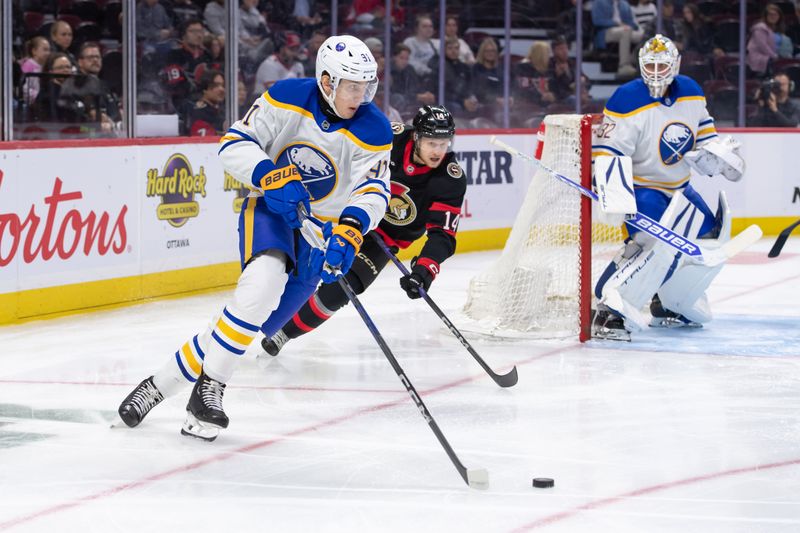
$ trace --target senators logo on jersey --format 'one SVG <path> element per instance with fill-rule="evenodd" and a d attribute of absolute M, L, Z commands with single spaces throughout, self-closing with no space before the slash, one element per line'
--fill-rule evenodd
<path fill-rule="evenodd" d="M 281 167 L 293 162 L 299 171 L 303 183 L 309 191 L 312 202 L 321 200 L 328 196 L 334 189 L 338 180 L 338 170 L 332 158 L 321 149 L 308 143 L 293 143 L 286 146 L 280 153 L 276 159 L 276 166 Z"/>
<path fill-rule="evenodd" d="M 405 226 L 412 223 L 416 219 L 417 213 L 417 208 L 413 201 L 408 194 L 411 189 L 405 185 L 392 181 L 391 184 L 391 197 L 386 214 L 384 216 L 385 221 L 396 226 Z"/>

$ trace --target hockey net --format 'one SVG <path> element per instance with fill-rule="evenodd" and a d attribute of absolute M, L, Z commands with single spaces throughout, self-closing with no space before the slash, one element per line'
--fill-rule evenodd
<path fill-rule="evenodd" d="M 595 282 L 618 249 L 623 239 L 621 228 L 591 221 L 594 202 L 537 167 L 526 196 L 501 255 L 488 269 L 471 280 L 468 290 L 468 297 L 463 311 L 467 318 L 462 325 L 463 330 L 501 338 L 559 338 L 577 336 L 583 341 L 589 338 L 592 291 Z M 591 155 L 592 115 L 548 115 L 539 131 L 537 155 L 547 167 L 591 189 Z"/>

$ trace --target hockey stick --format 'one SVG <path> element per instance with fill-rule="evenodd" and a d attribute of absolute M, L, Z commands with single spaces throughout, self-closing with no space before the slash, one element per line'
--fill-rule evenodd
<path fill-rule="evenodd" d="M 723 263 L 746 249 L 760 239 L 763 233 L 759 226 L 753 224 L 715 250 L 707 250 L 688 239 L 671 231 L 644 214 L 638 212 L 625 218 L 625 223 L 632 227 L 654 237 L 706 266 L 713 267 Z M 490 142 L 500 147 L 509 153 L 531 162 L 552 176 L 577 190 L 594 201 L 598 201 L 597 194 L 572 180 L 556 172 L 542 163 L 537 159 L 524 153 L 492 136 Z"/>
<path fill-rule="evenodd" d="M 358 312 L 365 324 L 414 402 L 462 478 L 467 485 L 476 489 L 488 489 L 489 484 L 488 471 L 484 469 L 467 469 L 459 459 L 413 385 L 406 375 L 372 320 L 358 299 L 349 283 L 344 276 L 339 275 L 337 281 Z M 321 222 L 306 214 L 304 207 L 301 203 L 297 210 L 303 225 L 301 231 L 304 237 L 310 245 L 319 248 L 324 248 L 324 244 L 315 231 L 308 223 L 312 223 L 321 227 Z"/>
<path fill-rule="evenodd" d="M 779 235 L 774 244 L 768 253 L 768 257 L 773 258 L 779 256 L 788 238 L 795 228 L 800 224 L 800 219 L 783 230 Z"/>
<path fill-rule="evenodd" d="M 424 289 L 420 286 L 419 291 L 421 296 L 457 339 L 494 381 L 501 387 L 510 387 L 514 385 L 518 382 L 518 374 L 515 366 L 506 374 L 498 374 L 492 370 L 473 348 L 470 344 L 430 297 Z M 381 237 L 373 233 L 373 238 L 377 242 L 384 252 L 404 275 L 409 275 L 410 273 L 403 263 L 399 260 L 386 244 Z"/>

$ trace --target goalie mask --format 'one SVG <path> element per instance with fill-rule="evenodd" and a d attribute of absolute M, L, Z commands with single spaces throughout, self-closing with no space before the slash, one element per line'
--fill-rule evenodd
<path fill-rule="evenodd" d="M 680 54 L 672 41 L 666 37 L 658 34 L 646 42 L 639 51 L 639 63 L 641 75 L 649 90 L 650 96 L 654 98 L 661 98 L 680 70 Z"/>
<path fill-rule="evenodd" d="M 371 102 L 376 93 L 378 84 L 377 71 L 377 63 L 368 47 L 358 38 L 347 35 L 329 37 L 321 46 L 316 56 L 316 76 L 317 84 L 326 100 L 337 115 L 342 116 L 335 106 L 334 102 L 341 80 L 349 80 L 357 82 L 368 82 L 361 104 L 365 105 Z M 329 96 L 323 89 L 322 78 L 323 74 L 329 74 L 334 89 Z"/>

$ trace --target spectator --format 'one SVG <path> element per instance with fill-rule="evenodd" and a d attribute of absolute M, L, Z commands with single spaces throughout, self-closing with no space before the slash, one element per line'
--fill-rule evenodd
<path fill-rule="evenodd" d="M 438 55 L 438 48 L 434 46 L 431 40 L 434 30 L 432 19 L 430 15 L 425 14 L 421 14 L 416 17 L 415 31 L 415 35 L 407 38 L 402 42 L 410 49 L 409 63 L 421 79 L 426 82 L 425 78 L 430 76 L 431 72 L 430 63 L 432 58 Z"/>
<path fill-rule="evenodd" d="M 679 24 L 680 30 L 680 40 L 676 44 L 680 51 L 685 52 L 695 52 L 706 57 L 712 50 L 712 36 L 709 23 L 700 11 L 696 4 L 685 4 L 682 11 L 683 17 Z"/>
<path fill-rule="evenodd" d="M 225 38 L 225 9 L 224 4 L 225 0 L 212 0 L 206 4 L 203 18 L 206 26 L 211 33 L 219 37 Z"/>
<path fill-rule="evenodd" d="M 88 120 L 101 123 L 103 130 L 107 132 L 113 128 L 113 124 L 118 123 L 122 120 L 119 103 L 106 84 L 98 76 L 102 68 L 102 57 L 100 51 L 100 47 L 97 43 L 87 42 L 81 46 L 78 56 L 78 75 L 65 80 L 62 85 L 60 97 L 65 100 L 79 100 L 86 111 Z"/>
<path fill-rule="evenodd" d="M 575 77 L 575 71 L 576 65 L 574 60 L 569 57 L 569 48 L 566 39 L 562 37 L 558 37 L 552 41 L 553 56 L 550 61 L 550 89 L 555 96 L 557 102 L 563 102 L 571 104 L 575 102 L 575 92 L 576 88 Z M 583 94 L 581 95 L 582 101 L 585 105 L 590 99 L 588 93 L 591 83 L 588 77 L 582 71 L 581 76 Z"/>
<path fill-rule="evenodd" d="M 780 72 L 773 79 L 765 81 L 756 96 L 758 109 L 753 125 L 771 127 L 797 127 L 800 122 L 800 108 L 788 98 L 794 85 L 786 73 Z"/>
<path fill-rule="evenodd" d="M 757 77 L 769 76 L 772 61 L 780 57 L 791 57 L 792 45 L 790 39 L 783 34 L 784 28 L 782 9 L 775 4 L 769 3 L 764 7 L 762 19 L 751 28 L 747 47 L 746 64 Z"/>
<path fill-rule="evenodd" d="M 475 62 L 475 58 L 473 53 L 468 44 L 458 35 L 459 25 L 459 17 L 455 15 L 449 15 L 446 17 L 445 34 L 445 43 L 450 38 L 457 38 L 459 45 L 459 60 L 469 66 L 473 65 Z M 439 39 L 431 39 L 437 52 L 439 48 Z"/>
<path fill-rule="evenodd" d="M 474 114 L 478 109 L 478 99 L 472 91 L 472 78 L 470 66 L 463 62 L 460 57 L 460 43 L 458 37 L 452 36 L 445 39 L 445 98 L 446 106 L 451 112 L 465 114 Z M 430 60 L 436 64 L 431 65 L 434 71 L 434 80 L 438 80 L 438 57 Z"/>
<path fill-rule="evenodd" d="M 26 58 L 20 63 L 21 71 L 26 74 L 37 74 L 41 72 L 50 54 L 50 43 L 45 37 L 37 36 L 26 42 Z M 40 85 L 40 81 L 39 77 L 34 76 L 32 77 L 26 77 L 23 85 L 24 101 L 29 104 L 35 101 L 39 91 Z"/>
<path fill-rule="evenodd" d="M 487 37 L 481 43 L 479 47 L 472 73 L 474 91 L 481 105 L 494 106 L 503 104 L 503 74 L 499 57 L 499 47 L 493 38 Z"/>
<path fill-rule="evenodd" d="M 252 104 L 253 97 L 249 93 L 245 84 L 244 80 L 240 79 L 237 82 L 238 115 L 240 117 L 244 117 L 247 112 Z"/>
<path fill-rule="evenodd" d="M 58 20 L 53 23 L 50 31 L 51 51 L 65 53 L 74 67 L 76 62 L 74 57 L 70 50 L 73 40 L 73 33 L 70 25 L 64 21 Z"/>
<path fill-rule="evenodd" d="M 201 92 L 200 98 L 189 112 L 186 122 L 186 129 L 184 133 L 193 136 L 206 136 L 221 135 L 224 131 L 224 113 L 225 85 L 224 78 L 221 72 L 213 70 L 206 70 L 198 81 L 198 88 Z"/>
<path fill-rule="evenodd" d="M 604 50 L 609 42 L 619 42 L 619 60 L 617 73 L 620 78 L 631 78 L 636 76 L 638 71 L 633 64 L 632 47 L 642 40 L 644 33 L 636 24 L 629 3 L 625 0 L 594 0 L 592 4 L 592 22 L 596 30 L 595 39 L 595 48 Z"/>
<path fill-rule="evenodd" d="M 385 64 L 384 47 L 382 41 L 375 37 L 369 37 L 363 41 L 375 58 L 377 65 L 377 71 L 379 80 L 382 80 L 385 72 Z"/>
<path fill-rule="evenodd" d="M 207 34 L 203 40 L 203 46 L 208 54 L 208 68 L 221 71 L 224 67 L 225 60 L 224 57 L 224 39 L 214 34 Z"/>
<path fill-rule="evenodd" d="M 250 71 L 251 67 L 259 64 L 273 52 L 273 42 L 271 38 L 266 19 L 257 9 L 258 0 L 239 0 L 239 58 L 245 60 L 244 70 Z"/>
<path fill-rule="evenodd" d="M 156 0 L 141 0 L 138 4 L 136 10 L 136 28 L 137 38 L 145 41 L 149 43 L 157 43 L 165 41 L 173 35 L 173 24 L 165 8 Z"/>
<path fill-rule="evenodd" d="M 76 122 L 83 119 L 85 114 L 83 109 L 76 109 L 69 106 L 60 98 L 62 83 L 71 76 L 74 68 L 67 54 L 60 52 L 55 52 L 50 54 L 44 68 L 44 73 L 52 75 L 44 79 L 33 107 L 33 116 L 36 121 L 45 122 Z"/>
<path fill-rule="evenodd" d="M 550 64 L 552 53 L 549 43 L 542 41 L 535 41 L 530 47 L 526 58 L 517 65 L 514 88 L 521 102 L 533 106 L 545 106 L 556 101 L 556 97 L 550 88 Z M 563 65 L 559 63 L 561 70 Z"/>
<path fill-rule="evenodd" d="M 354 0 L 348 13 L 345 20 L 346 24 L 354 31 L 369 29 L 383 25 L 383 20 L 385 17 L 385 2 L 382 0 Z M 404 9 L 400 7 L 398 0 L 393 0 L 392 5 L 392 22 L 395 26 L 404 24 Z"/>
<path fill-rule="evenodd" d="M 425 88 L 415 70 L 410 64 L 410 49 L 404 44 L 400 43 L 395 46 L 392 58 L 391 73 L 391 105 L 399 110 L 401 114 L 409 112 L 423 105 L 435 103 L 436 99 L 433 93 Z"/>
<path fill-rule="evenodd" d="M 327 33 L 321 30 L 314 30 L 309 40 L 301 50 L 301 62 L 304 68 L 304 72 L 311 73 L 315 72 L 317 52 L 322 44 L 328 37 Z"/>
<path fill-rule="evenodd" d="M 631 10 L 637 25 L 644 33 L 647 37 L 655 35 L 656 25 L 656 21 L 658 13 L 656 5 L 650 0 L 635 0 L 635 3 L 630 4 Z"/>
<path fill-rule="evenodd" d="M 673 41 L 680 50 L 682 50 L 680 43 L 678 24 L 674 17 L 675 7 L 672 0 L 662 0 L 662 35 Z"/>
<path fill-rule="evenodd" d="M 200 20 L 196 19 L 192 19 L 184 23 L 181 30 L 181 40 L 180 47 L 170 50 L 166 60 L 168 67 L 176 66 L 180 67 L 189 79 L 193 80 L 196 67 L 203 63 L 207 64 L 211 62 L 211 57 L 204 46 L 204 40 L 205 30 Z"/>
<path fill-rule="evenodd" d="M 304 78 L 304 70 L 302 65 L 297 59 L 300 49 L 301 41 L 299 35 L 292 31 L 286 31 L 278 35 L 277 43 L 279 44 L 277 51 L 262 62 L 256 73 L 255 91 L 265 91 L 277 81 L 289 78 Z"/>
<path fill-rule="evenodd" d="M 180 26 L 189 20 L 196 19 L 201 19 L 203 15 L 201 8 L 191 0 L 172 0 L 172 4 L 170 10 L 172 14 L 175 25 Z"/>
<path fill-rule="evenodd" d="M 296 25 L 302 30 L 309 28 L 314 28 L 320 26 L 323 21 L 322 17 L 317 13 L 312 13 L 312 7 L 314 7 L 312 0 L 295 0 L 292 15 L 294 17 Z"/>

